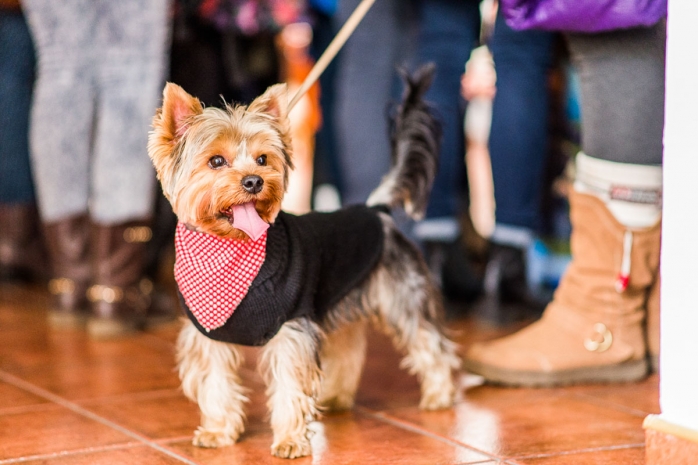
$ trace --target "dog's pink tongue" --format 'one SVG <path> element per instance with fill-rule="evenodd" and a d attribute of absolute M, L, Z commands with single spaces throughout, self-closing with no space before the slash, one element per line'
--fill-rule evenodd
<path fill-rule="evenodd" d="M 241 230 L 246 233 L 249 237 L 256 241 L 269 228 L 269 224 L 262 220 L 256 210 L 254 202 L 249 202 L 242 204 L 233 206 L 233 227 Z"/>

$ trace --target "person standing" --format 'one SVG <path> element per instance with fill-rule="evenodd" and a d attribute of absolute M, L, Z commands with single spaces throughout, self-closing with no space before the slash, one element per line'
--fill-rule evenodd
<path fill-rule="evenodd" d="M 132 331 L 142 324 L 148 304 L 152 283 L 142 279 L 146 244 L 152 234 L 148 223 L 152 215 L 156 180 L 146 151 L 147 137 L 153 110 L 157 106 L 165 70 L 169 9 L 169 0 L 61 0 L 25 0 L 23 4 L 37 50 L 38 65 L 30 127 L 30 149 L 36 184 L 39 210 L 44 227 L 53 275 L 48 287 L 55 298 L 49 320 L 57 326 L 79 324 L 89 312 L 87 328 L 90 335 L 97 338 L 118 336 Z"/>
<path fill-rule="evenodd" d="M 523 2 L 533 9 L 529 16 L 516 15 L 516 2 L 506 0 L 500 4 L 509 24 L 523 29 L 534 27 L 565 30 L 573 62 L 579 72 L 582 115 L 582 150 L 576 158 L 576 175 L 570 201 L 572 260 L 553 298 L 539 321 L 509 336 L 473 346 L 466 355 L 465 366 L 490 381 L 511 385 L 547 386 L 586 382 L 626 382 L 644 378 L 650 366 L 656 369 L 659 346 L 659 265 L 661 222 L 663 132 L 666 0 L 656 0 L 644 8 L 616 10 L 607 6 L 616 1 L 566 3 L 568 11 L 559 10 L 554 14 L 535 14 L 536 8 L 544 9 L 547 3 Z"/>

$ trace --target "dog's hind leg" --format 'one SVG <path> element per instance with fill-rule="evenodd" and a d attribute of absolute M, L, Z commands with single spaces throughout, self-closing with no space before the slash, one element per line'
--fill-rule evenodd
<path fill-rule="evenodd" d="M 442 312 L 440 295 L 427 276 L 426 267 L 412 266 L 417 263 L 407 263 L 405 267 L 382 268 L 378 270 L 373 291 L 377 299 L 380 325 L 392 338 L 396 348 L 407 353 L 400 365 L 419 378 L 421 386 L 421 395 L 420 408 L 430 410 L 445 408 L 453 405 L 456 390 L 452 371 L 461 364 L 455 353 L 455 344 L 444 336 L 438 325 L 438 315 Z"/>
<path fill-rule="evenodd" d="M 358 388 L 366 353 L 366 322 L 360 321 L 345 324 L 328 334 L 322 345 L 321 356 L 321 364 L 323 375 L 323 379 L 319 403 L 324 408 L 335 411 L 347 410 L 353 407 L 355 395 Z"/>
<path fill-rule="evenodd" d="M 321 382 L 321 372 L 319 362 L 319 351 L 321 343 L 322 332 L 316 324 L 305 318 L 298 318 L 285 323 L 278 332 L 265 346 L 260 361 L 261 373 L 267 385 L 268 405 L 271 415 L 271 425 L 273 432 L 273 443 L 271 449 L 273 455 L 284 458 L 294 458 L 312 454 L 307 425 L 318 417 L 316 402 Z"/>
<path fill-rule="evenodd" d="M 186 322 L 177 340 L 177 356 L 179 373 L 184 393 L 187 397 L 198 404 L 201 412 L 201 425 L 194 433 L 193 445 L 212 448 L 233 444 L 243 432 L 245 416 L 243 406 L 248 400 L 244 393 L 238 371 L 243 358 L 235 346 L 210 339 L 199 332 L 190 321 Z"/>

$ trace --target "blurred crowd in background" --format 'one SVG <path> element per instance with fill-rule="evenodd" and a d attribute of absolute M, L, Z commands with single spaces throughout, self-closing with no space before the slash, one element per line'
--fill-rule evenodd
<path fill-rule="evenodd" d="M 423 250 L 435 278 L 442 286 L 453 313 L 474 312 L 478 318 L 500 325 L 540 317 L 570 260 L 570 239 L 577 227 L 569 212 L 571 194 L 600 198 L 604 207 L 578 207 L 581 223 L 603 223 L 597 217 L 609 209 L 617 221 L 601 237 L 581 240 L 578 250 L 596 247 L 594 241 L 613 236 L 612 255 L 623 258 L 623 266 L 595 264 L 601 273 L 627 279 L 631 271 L 626 262 L 643 246 L 641 237 L 630 251 L 626 231 L 642 232 L 656 224 L 662 209 L 658 199 L 645 197 L 661 191 L 661 132 L 663 116 L 664 15 L 616 27 L 558 28 L 515 25 L 505 13 L 513 2 L 489 0 L 377 0 L 337 58 L 291 114 L 296 168 L 283 208 L 290 212 L 325 211 L 364 201 L 390 165 L 389 115 L 402 90 L 396 67 L 412 69 L 425 62 L 436 63 L 436 78 L 427 96 L 443 125 L 441 161 L 425 221 L 414 224 L 404 221 L 403 229 Z M 272 84 L 287 81 L 292 95 L 359 0 L 21 0 L 1 0 L 0 21 L 0 265 L 3 279 L 46 282 L 54 298 L 50 321 L 58 327 L 85 323 L 94 336 L 117 335 L 173 318 L 179 311 L 171 296 L 172 241 L 176 220 L 158 188 L 146 151 L 147 135 L 165 80 L 175 82 L 208 106 L 249 102 Z M 637 290 L 645 296 L 639 312 L 654 281 Z M 635 202 L 630 209 L 613 207 L 619 202 Z M 627 177 L 623 165 L 640 167 Z M 584 279 L 587 268 L 575 271 Z M 658 276 L 658 263 L 649 271 Z"/>

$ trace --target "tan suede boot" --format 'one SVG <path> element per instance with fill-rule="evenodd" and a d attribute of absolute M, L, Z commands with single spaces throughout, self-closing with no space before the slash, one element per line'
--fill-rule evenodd
<path fill-rule="evenodd" d="M 572 229 L 571 243 L 573 260 L 564 276 L 551 304 L 547 307 L 541 320 L 508 337 L 475 345 L 467 353 L 465 363 L 467 369 L 483 376 L 489 381 L 510 385 L 533 386 L 548 386 L 590 382 L 623 382 L 641 379 L 647 372 L 647 352 L 644 327 L 645 309 L 650 288 L 655 281 L 658 273 L 661 223 L 647 229 L 630 231 L 616 220 L 602 201 L 595 196 L 573 192 L 570 197 Z"/>

